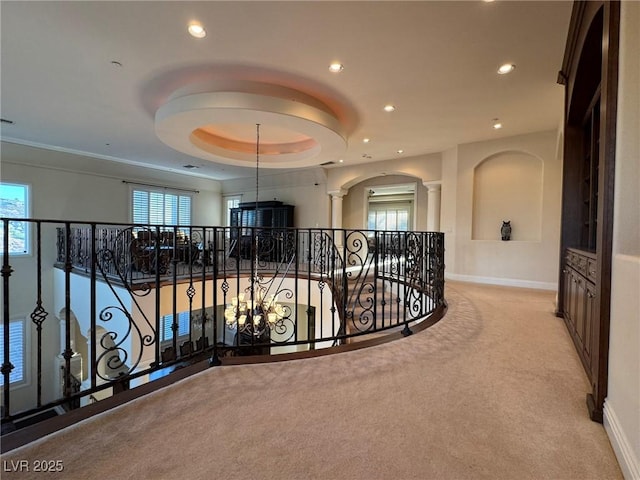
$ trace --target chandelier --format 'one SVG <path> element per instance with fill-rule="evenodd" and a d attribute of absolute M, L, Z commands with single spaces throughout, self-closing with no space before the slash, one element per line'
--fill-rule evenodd
<path fill-rule="evenodd" d="M 231 298 L 231 303 L 227 305 L 224 312 L 225 322 L 230 331 L 237 329 L 239 333 L 250 336 L 270 338 L 270 331 L 282 325 L 283 319 L 289 316 L 288 308 L 278 303 L 278 294 L 268 294 L 273 282 L 261 282 L 262 278 L 259 272 L 259 241 L 258 228 L 255 232 L 255 246 L 254 250 L 255 260 L 253 276 L 250 281 L 250 286 L 237 296 Z M 256 174 L 255 219 L 257 228 L 257 222 L 259 190 L 259 170 L 260 124 L 256 124 Z"/>
<path fill-rule="evenodd" d="M 240 293 L 237 297 L 233 297 L 231 304 L 226 307 L 224 313 L 226 325 L 231 329 L 238 329 L 240 333 L 251 334 L 257 337 L 261 337 L 276 326 L 285 316 L 285 308 L 278 303 L 277 296 L 272 294 L 267 298 L 262 297 L 267 290 L 256 278 L 252 280 L 252 287 L 249 287 L 253 294 L 253 299 L 246 299 L 245 293 Z"/>

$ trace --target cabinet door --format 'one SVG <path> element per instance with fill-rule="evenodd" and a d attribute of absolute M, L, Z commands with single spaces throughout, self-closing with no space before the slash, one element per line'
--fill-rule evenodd
<path fill-rule="evenodd" d="M 567 267 L 564 268 L 563 275 L 564 290 L 563 303 L 563 310 L 564 318 L 571 323 L 573 323 L 571 319 L 572 310 L 571 307 L 572 298 L 571 293 L 572 275 L 571 270 Z"/>
<path fill-rule="evenodd" d="M 232 208 L 230 214 L 230 226 L 235 227 L 237 227 L 241 225 L 241 209 L 237 208 Z"/>
<path fill-rule="evenodd" d="M 578 313 L 578 308 L 579 304 L 578 297 L 578 281 L 579 277 L 578 273 L 571 269 L 570 270 L 570 279 L 568 292 L 569 294 L 569 318 L 571 330 L 572 335 L 576 336 L 576 324 Z"/>
<path fill-rule="evenodd" d="M 576 298 L 576 308 L 574 322 L 575 320 L 575 331 L 578 342 L 583 349 L 584 347 L 585 314 L 586 298 L 586 281 L 580 276 L 576 276 L 576 288 L 575 292 Z"/>
<path fill-rule="evenodd" d="M 282 206 L 274 209 L 273 216 L 273 226 L 281 228 L 292 227 L 293 225 L 293 206 Z"/>
<path fill-rule="evenodd" d="M 594 328 L 597 328 L 597 318 L 595 296 L 595 285 L 588 282 L 586 290 L 585 309 L 585 322 L 584 347 L 584 353 L 589 365 L 591 363 L 591 356 L 593 349 Z"/>

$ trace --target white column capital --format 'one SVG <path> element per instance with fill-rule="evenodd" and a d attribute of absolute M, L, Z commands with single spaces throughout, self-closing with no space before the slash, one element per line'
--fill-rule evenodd
<path fill-rule="evenodd" d="M 423 185 L 429 190 L 427 191 L 440 191 L 441 189 L 441 182 L 439 181 L 422 181 Z"/>
<path fill-rule="evenodd" d="M 343 197 L 347 192 L 341 189 L 341 190 L 329 192 L 331 196 L 331 210 L 332 228 L 337 229 L 342 228 L 343 202 Z"/>
<path fill-rule="evenodd" d="M 328 194 L 335 198 L 341 198 L 348 193 L 348 191 L 343 189 L 338 189 L 340 190 L 336 190 L 328 191 Z"/>

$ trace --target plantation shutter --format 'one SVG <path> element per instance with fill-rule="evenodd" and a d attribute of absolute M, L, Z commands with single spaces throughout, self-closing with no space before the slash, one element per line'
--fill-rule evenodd
<path fill-rule="evenodd" d="M 15 367 L 10 374 L 10 383 L 20 382 L 25 380 L 25 324 L 24 320 L 17 320 L 9 322 L 9 355 L 11 364 Z M 4 328 L 6 328 L 6 324 L 2 324 L 0 346 L 0 361 L 4 362 Z M 4 376 L 0 376 L 0 385 L 4 385 Z"/>
<path fill-rule="evenodd" d="M 133 190 L 132 204 L 133 206 L 133 223 L 157 225 L 180 225 L 187 226 L 191 224 L 191 197 L 187 195 L 179 195 L 154 191 L 140 190 Z"/>
<path fill-rule="evenodd" d="M 191 224 L 191 197 L 182 195 L 179 198 L 178 221 L 178 225 L 187 226 Z"/>
<path fill-rule="evenodd" d="M 150 192 L 149 223 L 155 225 L 160 225 L 164 223 L 164 194 L 157 192 Z"/>
<path fill-rule="evenodd" d="M 178 326 L 177 337 L 189 335 L 189 317 L 189 311 L 178 313 Z M 163 327 L 162 341 L 167 341 L 172 339 L 173 333 L 171 327 L 173 323 L 173 315 L 169 314 L 162 317 L 162 329 Z"/>
<path fill-rule="evenodd" d="M 409 216 L 411 209 L 411 202 L 373 202 L 369 204 L 368 223 L 368 229 L 395 231 L 406 231 L 410 228 L 409 221 Z"/>

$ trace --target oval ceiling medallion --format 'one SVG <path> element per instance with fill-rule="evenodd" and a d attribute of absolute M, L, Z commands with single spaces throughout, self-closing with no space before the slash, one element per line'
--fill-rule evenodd
<path fill-rule="evenodd" d="M 265 167 L 282 168 L 313 166 L 319 163 L 316 158 L 322 152 L 322 159 L 339 157 L 346 150 L 346 136 L 338 119 L 325 109 L 303 103 L 299 100 L 255 93 L 223 91 L 223 92 L 199 93 L 173 98 L 157 110 L 155 118 L 155 131 L 159 139 L 177 151 L 202 159 L 239 166 L 254 166 L 256 159 L 256 124 L 260 124 L 260 164 Z"/>

